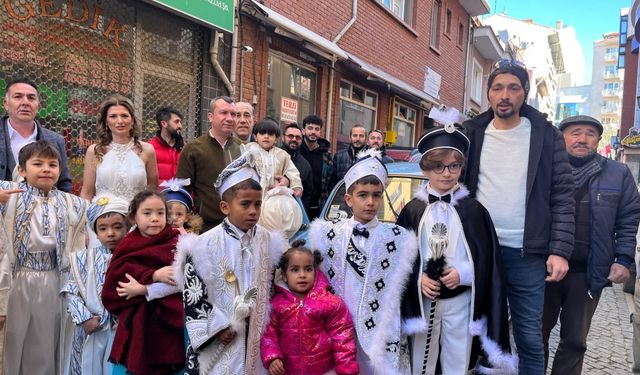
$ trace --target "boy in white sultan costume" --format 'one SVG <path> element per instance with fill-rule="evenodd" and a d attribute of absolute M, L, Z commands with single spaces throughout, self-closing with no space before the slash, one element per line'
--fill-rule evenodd
<path fill-rule="evenodd" d="M 67 277 L 69 268 L 68 254 L 84 247 L 84 237 L 86 201 L 76 196 L 59 191 L 54 187 L 60 175 L 60 156 L 55 148 L 45 141 L 37 141 L 23 147 L 19 153 L 18 171 L 25 181 L 19 183 L 0 181 L 0 190 L 19 189 L 23 191 L 10 195 L 7 202 L 0 207 L 2 216 L 0 266 L 0 319 L 5 317 L 4 366 L 5 374 L 57 374 L 62 373 L 66 355 L 65 351 L 70 341 L 72 324 L 65 312 L 59 292 Z"/>
<path fill-rule="evenodd" d="M 353 218 L 332 222 L 317 220 L 312 223 L 310 236 L 312 247 L 320 250 L 324 258 L 322 267 L 336 293 L 344 299 L 353 318 L 358 340 L 358 360 L 362 374 L 410 374 L 407 334 L 414 332 L 406 329 L 422 329 L 420 325 L 404 326 L 401 317 L 400 302 L 417 253 L 415 234 L 396 225 L 378 222 L 377 216 L 387 179 L 387 173 L 375 150 L 365 155 L 359 155 L 359 159 L 347 172 L 344 178 L 346 191 L 345 200 L 353 211 Z"/>
<path fill-rule="evenodd" d="M 227 216 L 222 223 L 198 237 L 192 234 L 183 235 L 178 243 L 174 274 L 178 285 L 183 287 L 183 298 L 185 310 L 185 325 L 190 341 L 187 350 L 186 374 L 227 374 L 234 375 L 267 373 L 260 360 L 260 338 L 266 323 L 273 269 L 287 245 L 282 236 L 268 231 L 257 224 L 262 198 L 262 191 L 251 153 L 246 153 L 224 169 L 216 182 L 215 186 L 222 199 L 221 210 Z"/>
<path fill-rule="evenodd" d="M 74 330 L 68 374 L 79 375 L 83 374 L 102 375 L 112 374 L 112 366 L 108 361 L 115 330 L 115 323 L 102 304 L 101 294 L 107 268 L 113 252 L 125 236 L 128 230 L 127 218 L 129 203 L 117 197 L 109 195 L 97 196 L 87 210 L 88 227 L 96 233 L 101 245 L 95 248 L 89 248 L 70 254 L 70 274 L 69 279 L 61 291 L 67 302 L 67 310 L 76 326 Z"/>
<path fill-rule="evenodd" d="M 275 178 L 279 176 L 286 177 L 289 181 L 289 186 L 297 196 L 301 196 L 303 190 L 299 172 L 288 153 L 282 149 L 275 146 L 277 140 L 280 136 L 280 127 L 276 122 L 270 119 L 263 119 L 254 126 L 253 131 L 256 141 L 245 145 L 245 149 L 253 153 L 256 160 L 255 167 L 260 178 L 260 183 L 263 189 L 263 194 L 266 195 L 269 190 L 276 186 L 280 182 Z"/>

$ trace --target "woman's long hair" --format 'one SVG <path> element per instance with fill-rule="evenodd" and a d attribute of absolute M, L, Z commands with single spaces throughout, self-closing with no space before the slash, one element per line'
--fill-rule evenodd
<path fill-rule="evenodd" d="M 101 103 L 101 104 L 97 118 L 97 141 L 95 149 L 95 153 L 98 161 L 101 161 L 105 153 L 105 149 L 110 145 L 113 140 L 112 133 L 107 124 L 107 111 L 113 106 L 119 105 L 125 107 L 128 111 L 132 119 L 132 124 L 129 137 L 133 139 L 134 144 L 138 149 L 138 151 L 142 151 L 142 146 L 139 139 L 141 135 L 140 121 L 135 117 L 133 104 L 131 100 L 119 94 L 116 94 L 109 97 Z"/>

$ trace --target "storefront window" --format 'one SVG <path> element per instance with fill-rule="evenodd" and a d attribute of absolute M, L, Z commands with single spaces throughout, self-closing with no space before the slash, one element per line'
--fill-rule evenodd
<path fill-rule="evenodd" d="M 352 127 L 357 124 L 363 125 L 368 132 L 375 128 L 376 121 L 377 101 L 377 94 L 342 80 L 340 87 L 340 125 L 337 145 L 338 149 L 346 148 L 350 142 L 349 134 Z"/>
<path fill-rule="evenodd" d="M 96 118 L 101 102 L 112 94 L 118 93 L 133 99 L 136 115 L 143 124 L 143 140 L 149 139 L 158 130 L 154 118 L 159 107 L 170 105 L 184 113 L 183 134 L 188 138 L 194 137 L 200 125 L 200 105 L 204 40 L 204 28 L 153 6 L 139 2 L 111 0 L 106 7 L 101 0 L 68 1 L 64 0 L 48 1 L 46 7 L 36 0 L 12 1 L 13 11 L 0 12 L 0 93 L 4 97 L 5 81 L 18 77 L 27 77 L 38 85 L 41 98 L 41 108 L 38 118 L 44 126 L 64 136 L 67 146 L 68 162 L 76 193 L 80 191 L 85 150 L 96 138 L 95 130 Z"/>
<path fill-rule="evenodd" d="M 268 66 L 268 81 L 267 112 L 268 116 L 278 120 L 283 124 L 295 122 L 301 125 L 303 118 L 310 114 L 315 114 L 316 71 L 311 70 L 297 65 L 273 53 L 270 52 Z"/>
<path fill-rule="evenodd" d="M 397 135 L 396 141 L 394 145 L 404 147 L 414 147 L 414 136 L 416 121 L 416 110 L 400 103 L 396 102 L 394 106 L 394 130 Z"/>

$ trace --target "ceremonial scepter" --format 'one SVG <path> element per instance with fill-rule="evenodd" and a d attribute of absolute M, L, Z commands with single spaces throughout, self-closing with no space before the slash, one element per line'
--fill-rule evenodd
<path fill-rule="evenodd" d="M 443 274 L 446 262 L 445 252 L 448 246 L 447 226 L 443 223 L 437 223 L 432 226 L 429 241 L 430 255 L 423 265 L 423 272 L 431 279 L 437 281 Z M 422 375 L 425 375 L 432 337 L 436 306 L 437 299 L 434 298 L 431 302 L 428 321 L 428 326 L 422 370 Z"/>

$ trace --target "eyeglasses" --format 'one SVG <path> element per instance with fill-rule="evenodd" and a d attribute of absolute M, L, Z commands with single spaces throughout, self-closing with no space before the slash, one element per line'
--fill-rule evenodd
<path fill-rule="evenodd" d="M 503 59 L 502 59 L 498 61 L 493 65 L 493 70 L 502 69 L 502 68 L 511 67 L 527 70 L 526 66 L 521 62 L 517 60 Z"/>
<path fill-rule="evenodd" d="M 441 174 L 444 172 L 445 168 L 449 170 L 449 173 L 456 173 L 461 169 L 462 165 L 461 163 L 454 163 L 447 165 L 445 165 L 441 163 L 439 163 L 429 169 L 437 174 Z"/>
<path fill-rule="evenodd" d="M 293 139 L 300 140 L 302 139 L 302 136 L 297 135 L 285 134 L 285 137 L 289 139 Z"/>

